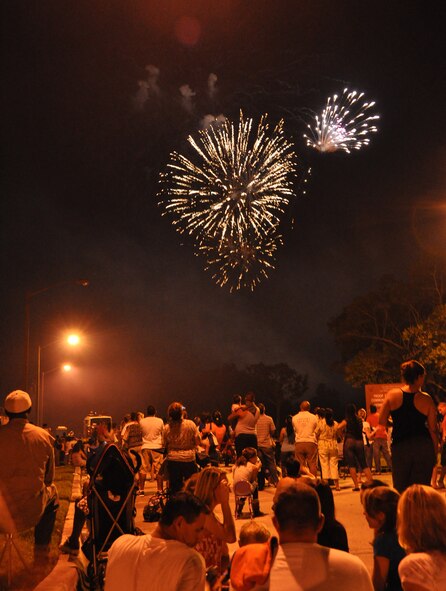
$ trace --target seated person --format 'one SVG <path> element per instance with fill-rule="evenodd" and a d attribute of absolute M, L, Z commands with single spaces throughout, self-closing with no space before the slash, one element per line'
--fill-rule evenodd
<path fill-rule="evenodd" d="M 243 449 L 242 454 L 237 459 L 233 468 L 233 485 L 235 486 L 238 481 L 246 480 L 250 483 L 253 496 L 253 510 L 254 516 L 259 516 L 264 515 L 260 510 L 258 494 L 257 477 L 258 473 L 261 468 L 261 463 L 257 455 L 257 450 L 251 446 Z M 244 498 L 237 498 L 236 516 L 240 517 L 243 510 L 244 502 L 245 502 Z"/>
<path fill-rule="evenodd" d="M 276 549 L 273 543 L 248 545 L 236 551 L 232 560 L 231 577 L 231 588 L 235 591 L 243 591 L 251 589 L 258 591 L 282 591 L 296 589 L 303 591 L 373 591 L 373 586 L 367 569 L 360 559 L 340 550 L 324 547 L 317 544 L 317 536 L 323 525 L 324 520 L 318 496 L 313 487 L 299 482 L 293 482 L 288 489 L 282 492 L 273 506 L 274 513 L 273 522 L 279 534 L 279 544 Z"/>
<path fill-rule="evenodd" d="M 135 591 L 146 588 L 153 590 L 169 590 L 196 591 L 205 589 L 205 563 L 203 557 L 193 548 L 199 540 L 204 528 L 207 510 L 206 506 L 195 496 L 186 492 L 180 492 L 169 498 L 164 508 L 159 522 L 153 533 L 140 536 L 122 535 L 114 542 L 109 551 L 105 587 L 105 591 Z"/>
<path fill-rule="evenodd" d="M 271 537 L 271 533 L 264 525 L 253 520 L 243 525 L 240 531 L 239 538 L 239 546 L 241 547 L 245 546 L 249 544 L 258 544 L 267 542 Z"/>
<path fill-rule="evenodd" d="M 30 395 L 20 390 L 12 391 L 5 399 L 4 408 L 9 422 L 0 428 L 0 448 L 2 452 L 2 460 L 0 464 L 0 531 L 13 533 L 34 527 L 34 559 L 37 564 L 49 559 L 50 543 L 58 506 L 58 495 L 54 480 L 55 467 L 53 437 L 44 429 L 30 423 L 28 418 L 32 405 Z"/>
<path fill-rule="evenodd" d="M 345 527 L 335 518 L 335 509 L 333 493 L 328 483 L 319 482 L 315 487 L 317 493 L 321 504 L 321 510 L 325 518 L 323 527 L 318 534 L 317 541 L 320 545 L 341 550 L 348 552 L 349 550 L 347 533 Z"/>

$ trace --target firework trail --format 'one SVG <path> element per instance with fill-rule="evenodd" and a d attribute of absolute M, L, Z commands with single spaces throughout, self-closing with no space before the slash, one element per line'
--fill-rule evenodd
<path fill-rule="evenodd" d="M 343 150 L 349 153 L 353 149 L 359 150 L 370 143 L 369 134 L 377 132 L 377 128 L 374 123 L 380 117 L 371 113 L 376 102 L 361 102 L 365 94 L 345 89 L 340 97 L 336 94 L 328 98 L 326 105 L 320 116 L 315 114 L 313 125 L 308 125 L 309 132 L 303 136 L 306 140 L 307 145 L 321 152 L 331 152 Z"/>
<path fill-rule="evenodd" d="M 273 255 L 279 243 L 277 231 L 282 215 L 293 194 L 292 179 L 296 171 L 295 156 L 292 145 L 285 137 L 281 120 L 274 128 L 270 128 L 264 115 L 256 127 L 252 119 L 245 118 L 241 112 L 239 121 L 234 123 L 227 119 L 218 125 L 211 124 L 207 129 L 199 131 L 197 138 L 189 136 L 188 141 L 192 149 L 191 159 L 176 152 L 172 153 L 166 173 L 161 175 L 160 205 L 172 218 L 173 224 L 180 233 L 189 235 L 194 241 L 199 253 L 205 255 L 208 268 L 215 269 L 214 278 L 220 286 L 230 282 L 233 288 L 239 289 L 243 286 L 255 286 L 268 269 L 273 268 Z"/>

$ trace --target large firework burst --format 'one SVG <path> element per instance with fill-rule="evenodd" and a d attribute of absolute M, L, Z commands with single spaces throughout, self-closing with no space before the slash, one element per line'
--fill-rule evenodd
<path fill-rule="evenodd" d="M 254 278 L 264 276 L 267 270 L 273 268 L 273 254 L 277 248 L 277 229 L 283 212 L 293 194 L 292 177 L 296 170 L 295 157 L 291 143 L 285 138 L 282 120 L 274 128 L 270 128 L 264 115 L 256 127 L 252 118 L 245 118 L 241 112 L 238 122 L 234 123 L 227 119 L 222 123 L 212 125 L 205 130 L 199 131 L 196 138 L 189 136 L 188 141 L 192 149 L 190 158 L 175 152 L 171 154 L 166 173 L 161 175 L 160 203 L 165 213 L 170 215 L 177 230 L 192 237 L 199 253 L 205 254 L 208 266 L 215 270 L 219 261 L 222 280 L 217 280 L 218 270 L 213 273 L 219 285 L 228 283 L 233 276 L 240 277 L 231 285 L 237 289 L 248 284 L 252 287 L 259 282 Z M 256 277 L 247 278 L 251 271 Z M 235 272 L 224 273 L 229 268 Z"/>
<path fill-rule="evenodd" d="M 380 118 L 372 113 L 375 102 L 363 102 L 364 93 L 359 93 L 355 91 L 349 91 L 346 87 L 340 97 L 336 94 L 328 98 L 326 105 L 321 114 L 314 116 L 314 123 L 308 125 L 309 133 L 304 135 L 307 145 L 321 152 L 331 152 L 343 150 L 349 153 L 353 149 L 359 150 L 370 143 L 369 133 L 377 132 L 377 128 L 373 122 Z"/>

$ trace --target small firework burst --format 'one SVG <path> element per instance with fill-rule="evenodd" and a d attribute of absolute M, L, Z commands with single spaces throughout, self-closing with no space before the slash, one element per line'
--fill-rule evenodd
<path fill-rule="evenodd" d="M 226 238 L 219 243 L 218 247 L 214 244 L 200 246 L 200 250 L 207 260 L 205 269 L 210 271 L 215 282 L 221 287 L 228 285 L 231 292 L 245 288 L 252 290 L 264 279 L 268 279 L 269 274 L 275 267 L 275 253 L 279 246 L 283 244 L 281 235 L 272 234 L 241 242 L 237 239 Z"/>
<path fill-rule="evenodd" d="M 308 126 L 309 132 L 303 136 L 306 140 L 307 145 L 321 152 L 331 152 L 343 150 L 349 153 L 353 149 L 359 150 L 370 143 L 369 134 L 378 132 L 374 123 L 380 116 L 372 113 L 375 102 L 363 102 L 364 93 L 344 89 L 342 96 L 335 95 L 327 99 L 327 103 L 320 116 L 314 115 L 314 123 Z"/>
<path fill-rule="evenodd" d="M 164 214 L 170 215 L 177 231 L 190 236 L 201 254 L 206 254 L 209 268 L 216 269 L 217 261 L 221 262 L 222 281 L 217 281 L 218 285 L 226 284 L 235 273 L 224 272 L 224 268 L 238 269 L 241 279 L 235 280 L 236 289 L 249 284 L 256 285 L 256 280 L 252 277 L 253 283 L 246 277 L 255 269 L 272 266 L 273 256 L 278 244 L 271 236 L 275 236 L 283 213 L 293 193 L 292 182 L 297 166 L 292 145 L 285 137 L 282 120 L 271 129 L 264 115 L 256 127 L 252 119 L 245 118 L 241 112 L 239 121 L 234 123 L 227 119 L 198 132 L 197 138 L 189 136 L 188 141 L 193 151 L 190 158 L 175 152 L 171 154 L 166 173 L 161 175 L 161 190 L 159 194 L 159 202 Z M 271 256 L 266 252 L 261 249 L 271 249 Z M 217 269 L 213 277 L 217 280 Z"/>

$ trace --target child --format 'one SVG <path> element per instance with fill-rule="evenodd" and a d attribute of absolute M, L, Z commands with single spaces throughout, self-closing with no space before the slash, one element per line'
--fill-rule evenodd
<path fill-rule="evenodd" d="M 379 486 L 375 488 L 365 490 L 363 498 L 364 514 L 369 525 L 373 529 L 375 534 L 373 542 L 374 564 L 372 577 L 375 591 L 402 591 L 401 584 L 398 573 L 398 565 L 405 556 L 405 552 L 398 542 L 396 527 L 397 506 L 399 498 L 398 492 L 390 487 Z"/>
<path fill-rule="evenodd" d="M 249 522 L 244 524 L 240 530 L 239 539 L 239 546 L 242 547 L 250 544 L 265 543 L 270 539 L 271 535 L 270 531 L 263 525 L 253 520 Z"/>
<path fill-rule="evenodd" d="M 257 476 L 258 473 L 261 468 L 261 463 L 257 455 L 256 449 L 252 447 L 248 447 L 243 450 L 241 455 L 236 461 L 233 468 L 233 485 L 236 486 L 237 482 L 244 480 L 248 481 L 251 485 L 253 496 L 253 512 L 256 517 L 264 515 L 260 510 L 258 495 Z M 239 498 L 237 501 L 236 515 L 237 519 L 241 515 L 245 500 L 244 498 Z"/>

